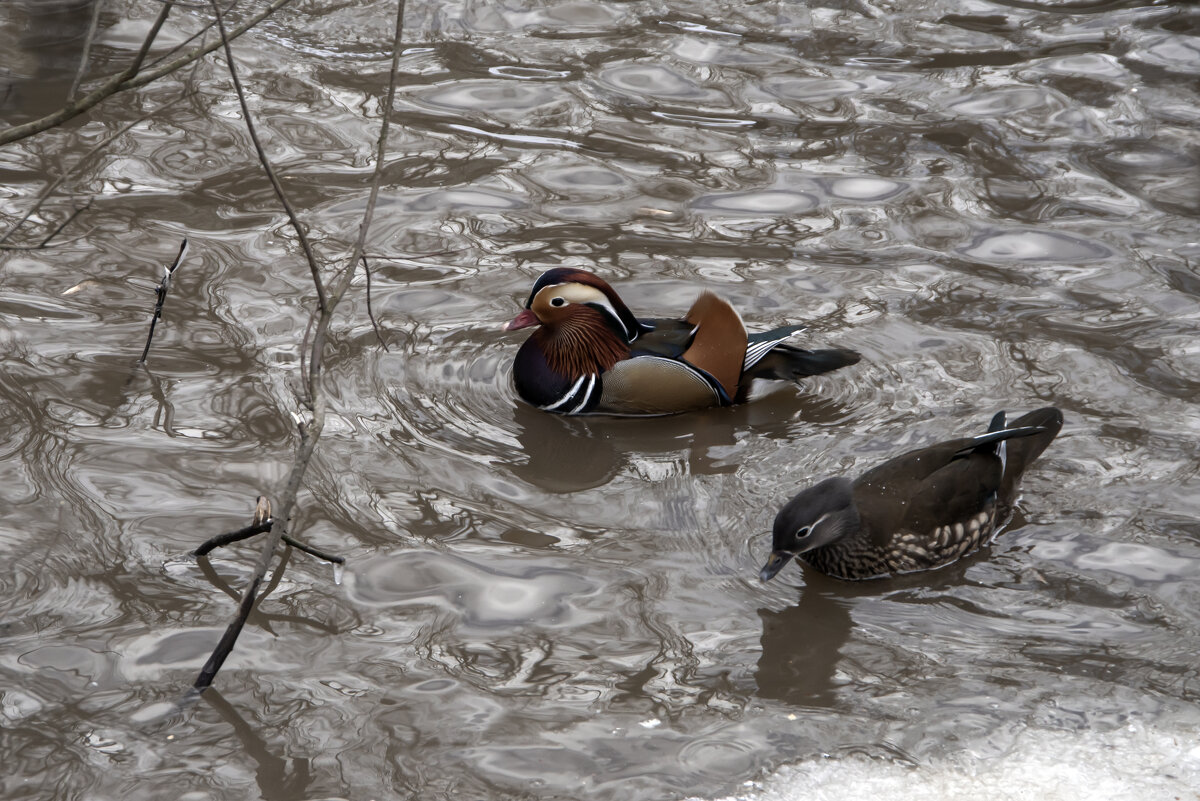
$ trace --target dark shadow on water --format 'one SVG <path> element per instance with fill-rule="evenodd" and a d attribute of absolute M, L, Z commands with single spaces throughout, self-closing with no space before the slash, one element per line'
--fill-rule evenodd
<path fill-rule="evenodd" d="M 836 704 L 837 688 L 833 681 L 841 655 L 841 650 L 848 640 L 852 629 L 851 600 L 843 596 L 845 584 L 806 570 L 806 582 L 797 604 L 778 611 L 759 609 L 758 614 L 762 625 L 761 652 L 755 673 L 759 696 L 807 707 L 830 707 Z"/>
<path fill-rule="evenodd" d="M 782 701 L 799 706 L 825 708 L 837 706 L 838 684 L 833 681 L 842 657 L 841 651 L 850 639 L 854 625 L 852 612 L 860 599 L 887 597 L 901 602 L 924 599 L 968 582 L 965 574 L 972 562 L 988 557 L 986 549 L 978 554 L 937 570 L 917 572 L 888 578 L 859 581 L 844 581 L 827 576 L 807 566 L 802 566 L 804 582 L 797 605 L 776 611 L 760 607 L 758 614 L 762 625 L 761 652 L 755 674 L 758 696 Z"/>
<path fill-rule="evenodd" d="M 685 451 L 691 474 L 698 475 L 733 473 L 738 469 L 738 460 L 712 450 L 737 445 L 739 433 L 752 429 L 756 436 L 777 439 L 793 438 L 806 425 L 828 424 L 843 420 L 850 411 L 836 400 L 810 395 L 791 388 L 782 388 L 760 399 L 728 408 L 716 408 L 662 417 L 565 416 L 548 413 L 515 400 L 514 419 L 517 437 L 527 460 L 512 467 L 513 475 L 544 490 L 559 493 L 578 491 L 603 485 L 613 479 L 625 466 L 631 454 L 657 454 Z"/>
<path fill-rule="evenodd" d="M 242 751 L 256 763 L 256 779 L 263 801 L 286 801 L 305 797 L 313 779 L 310 769 L 310 759 L 305 757 L 286 758 L 273 754 L 270 745 L 215 688 L 210 688 L 200 697 L 209 704 L 232 729 L 242 747 Z"/>

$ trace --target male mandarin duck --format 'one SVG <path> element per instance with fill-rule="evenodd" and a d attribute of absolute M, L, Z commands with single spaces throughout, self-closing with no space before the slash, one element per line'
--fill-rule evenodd
<path fill-rule="evenodd" d="M 782 508 L 774 522 L 772 553 L 759 574 L 767 582 L 794 556 L 826 574 L 843 579 L 864 579 L 942 567 L 987 544 L 1010 513 L 1017 491 L 1017 484 L 1027 467 L 1042 453 L 1060 431 L 1064 420 L 1059 409 L 1049 407 L 1030 412 L 1008 424 L 1003 411 L 994 416 L 986 434 L 952 440 L 908 452 L 878 465 L 853 481 L 845 477 L 829 478 L 799 493 Z"/>
<path fill-rule="evenodd" d="M 682 320 L 638 320 L 607 282 L 590 272 L 572 268 L 552 268 L 535 282 L 524 311 L 503 327 L 509 331 L 538 325 L 516 354 L 513 379 L 519 396 L 544 411 L 572 415 L 582 414 L 657 415 L 731 404 L 745 400 L 752 378 L 794 380 L 856 363 L 860 357 L 855 351 L 836 349 L 807 351 L 783 343 L 805 327 L 796 324 L 749 336 L 738 313 L 725 301 L 705 290 Z"/>

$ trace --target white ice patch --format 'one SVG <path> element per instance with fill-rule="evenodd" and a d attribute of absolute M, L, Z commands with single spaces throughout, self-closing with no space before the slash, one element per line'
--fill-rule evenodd
<path fill-rule="evenodd" d="M 914 767 L 857 756 L 804 762 L 782 768 L 757 788 L 721 801 L 841 801 L 877 798 L 892 801 L 943 801 L 967 798 L 994 801 L 1079 801 L 1143 801 L 1147 799 L 1192 799 L 1200 785 L 1200 750 L 1194 732 L 1170 733 L 1136 725 L 1109 732 L 1027 731 L 1004 757 L 982 759 L 963 753 Z"/>

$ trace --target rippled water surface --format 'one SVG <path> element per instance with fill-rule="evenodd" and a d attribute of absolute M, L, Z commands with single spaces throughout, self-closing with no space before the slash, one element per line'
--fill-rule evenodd
<path fill-rule="evenodd" d="M 410 2 L 387 160 L 370 241 L 372 303 L 387 350 L 372 331 L 361 279 L 342 308 L 331 342 L 331 414 L 292 529 L 350 560 L 341 584 L 327 565 L 295 553 L 210 692 L 193 708 L 162 721 L 215 643 L 257 552 L 251 544 L 190 557 L 205 537 L 247 524 L 255 495 L 280 493 L 294 443 L 299 350 L 313 293 L 295 237 L 256 160 L 222 59 L 117 96 L 63 127 L 0 148 L 0 236 L 55 178 L 68 177 L 6 245 L 35 246 L 76 208 L 91 203 L 48 247 L 0 250 L 0 498 L 0 756 L 5 799 L 512 799 L 837 798 L 877 772 L 895 797 L 953 797 L 974 792 L 928 771 L 983 778 L 1018 759 L 1017 776 L 1098 759 L 1118 799 L 1199 787 L 1200 508 L 1200 12 L 1186 3 L 864 0 L 819 2 Z M 808 343 L 858 349 L 862 363 L 736 407 L 661 419 L 558 419 L 515 401 L 509 366 L 522 335 L 501 333 L 541 271 L 564 264 L 598 271 L 645 317 L 682 312 L 703 286 L 730 298 L 752 330 L 806 320 Z M 992 414 L 1054 404 L 1065 411 L 1065 431 L 1029 473 L 1015 520 L 990 549 L 945 569 L 886 581 L 843 583 L 791 566 L 770 585 L 757 580 L 775 510 L 797 488 L 827 474 L 860 472 L 909 446 L 980 430 Z M 267 149 L 320 254 L 348 252 L 366 204 L 395 10 L 390 2 L 302 0 L 277 13 L 233 47 Z M 1 128 L 54 111 L 74 79 L 92 10 L 88 0 L 20 1 L 0 11 Z M 90 59 L 93 76 L 112 75 L 129 63 L 159 5 L 104 2 Z M 161 271 L 186 235 L 193 245 L 169 295 L 147 371 L 135 370 Z M 201 29 L 208 8 L 175 8 L 151 60 Z"/>

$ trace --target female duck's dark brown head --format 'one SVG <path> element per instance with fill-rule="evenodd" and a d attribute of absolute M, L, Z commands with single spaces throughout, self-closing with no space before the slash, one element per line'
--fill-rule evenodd
<path fill-rule="evenodd" d="M 524 311 L 505 326 L 505 331 L 541 325 L 526 344 L 540 349 L 551 369 L 572 379 L 611 368 L 616 362 L 629 356 L 629 345 L 643 331 L 642 326 L 607 282 L 590 272 L 571 268 L 555 268 L 540 276 L 532 290 Z"/>
<path fill-rule="evenodd" d="M 841 477 L 827 479 L 803 491 L 790 500 L 777 515 L 774 524 L 770 557 L 760 572 L 760 579 L 768 582 L 794 557 L 824 546 L 856 533 L 860 525 L 860 518 L 854 503 L 851 480 Z"/>

